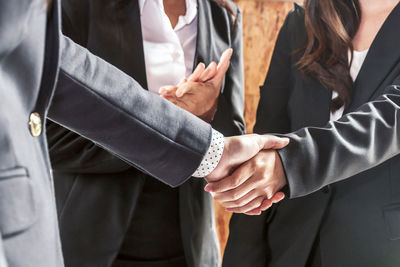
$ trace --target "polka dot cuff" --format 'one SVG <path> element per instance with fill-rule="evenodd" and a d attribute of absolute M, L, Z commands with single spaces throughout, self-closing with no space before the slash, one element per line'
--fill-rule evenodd
<path fill-rule="evenodd" d="M 216 130 L 212 129 L 212 138 L 210 146 L 200 165 L 197 170 L 196 170 L 192 176 L 197 177 L 204 177 L 208 175 L 215 169 L 219 162 L 222 156 L 224 148 L 224 136 Z"/>

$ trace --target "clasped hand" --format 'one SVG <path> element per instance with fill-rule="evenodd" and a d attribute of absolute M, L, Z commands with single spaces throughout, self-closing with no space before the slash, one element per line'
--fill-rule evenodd
<path fill-rule="evenodd" d="M 286 179 L 280 158 L 276 150 L 284 147 L 289 143 L 289 139 L 268 135 L 258 135 L 252 134 L 225 138 L 225 148 L 220 161 L 217 167 L 210 175 L 206 177 L 208 184 L 204 189 L 212 194 L 213 198 L 229 211 L 237 213 L 244 213 L 248 215 L 257 215 L 269 208 L 274 204 L 282 200 L 286 196 L 280 191 L 286 184 Z"/>
<path fill-rule="evenodd" d="M 229 211 L 237 213 L 244 213 L 248 215 L 258 215 L 276 203 L 282 200 L 285 196 L 280 190 L 286 185 L 286 179 L 280 158 L 276 150 L 285 147 L 289 142 L 289 138 L 281 138 L 270 135 L 260 135 L 252 134 L 225 138 L 225 146 L 223 154 L 217 167 L 206 179 L 208 183 L 204 190 L 211 193 L 214 199 Z M 204 64 L 200 63 L 191 76 L 175 86 L 167 86 L 160 88 L 159 94 L 166 99 L 206 121 L 211 122 L 216 110 L 221 87 L 224 76 L 229 67 L 232 50 L 228 49 L 223 54 L 218 65 L 213 62 L 206 68 Z"/>

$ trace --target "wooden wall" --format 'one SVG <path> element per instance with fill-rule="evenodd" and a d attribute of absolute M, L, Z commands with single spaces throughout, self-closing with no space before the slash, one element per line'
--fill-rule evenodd
<path fill-rule="evenodd" d="M 259 86 L 263 84 L 269 65 L 277 35 L 282 24 L 287 14 L 293 7 L 293 1 L 255 0 L 233 0 L 238 4 L 241 9 L 243 17 L 244 49 L 245 71 L 245 119 L 247 127 L 247 132 L 251 133 L 255 123 L 256 112 L 259 99 Z M 228 226 L 231 214 L 224 211 L 222 207 L 217 204 L 215 205 L 217 228 L 221 244 L 222 254 L 225 247 L 229 232 Z"/>

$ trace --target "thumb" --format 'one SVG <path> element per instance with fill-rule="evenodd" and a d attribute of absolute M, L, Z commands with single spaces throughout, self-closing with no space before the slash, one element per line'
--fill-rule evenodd
<path fill-rule="evenodd" d="M 279 137 L 271 135 L 261 135 L 260 138 L 261 138 L 261 142 L 263 149 L 281 149 L 285 147 L 289 144 L 290 140 L 289 138 L 283 137 Z"/>
<path fill-rule="evenodd" d="M 174 91 L 178 88 L 175 86 L 164 86 L 160 88 L 158 92 L 160 95 L 164 95 Z"/>

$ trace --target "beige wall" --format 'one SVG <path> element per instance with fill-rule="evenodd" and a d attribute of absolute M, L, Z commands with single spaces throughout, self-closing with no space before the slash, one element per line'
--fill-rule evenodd
<path fill-rule="evenodd" d="M 233 0 L 238 4 L 241 9 L 243 17 L 244 47 L 245 73 L 245 119 L 248 133 L 252 132 L 255 122 L 256 111 L 259 99 L 259 86 L 263 84 L 267 72 L 275 41 L 280 28 L 287 14 L 293 7 L 293 1 L 255 0 Z M 223 251 L 229 234 L 228 226 L 231 215 L 230 213 L 225 212 L 223 208 L 216 204 L 216 217 L 219 237 L 221 242 L 221 247 Z"/>

